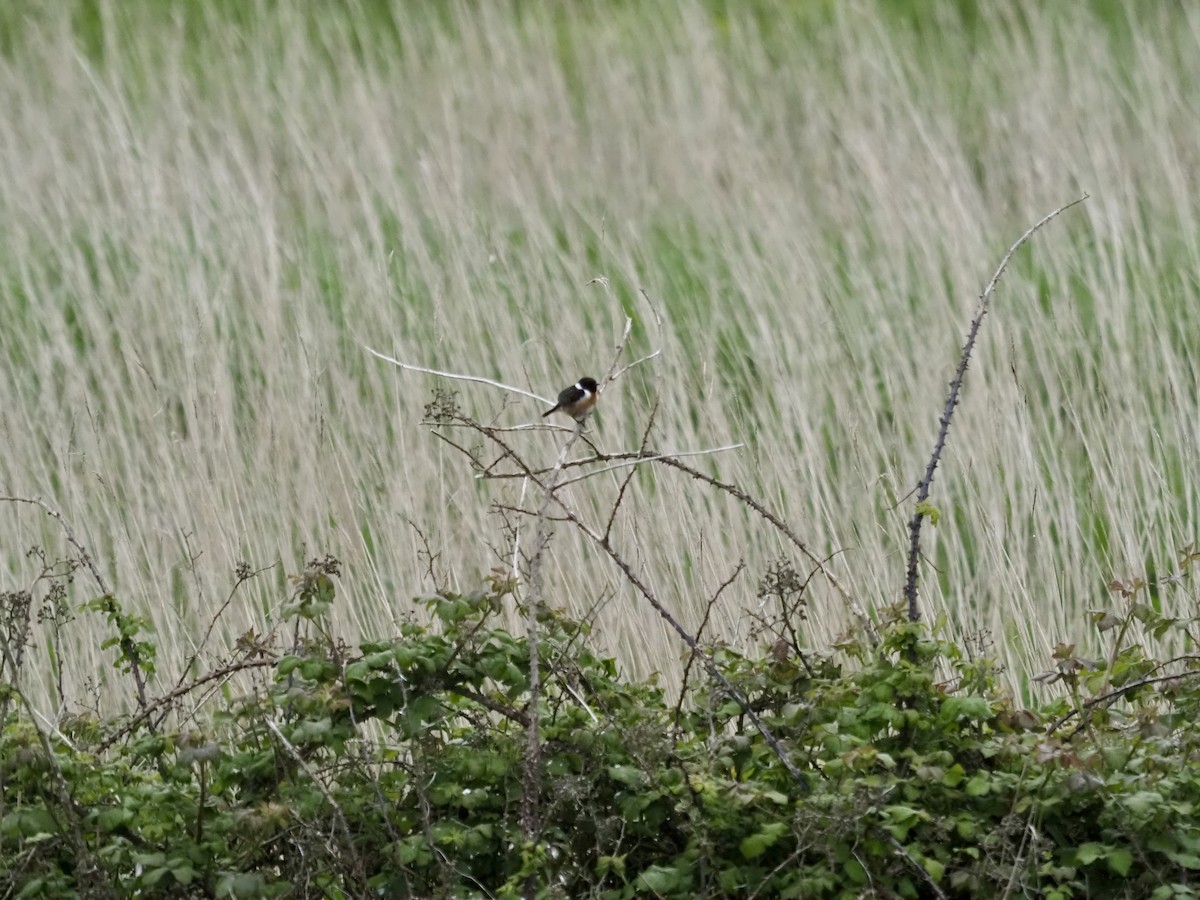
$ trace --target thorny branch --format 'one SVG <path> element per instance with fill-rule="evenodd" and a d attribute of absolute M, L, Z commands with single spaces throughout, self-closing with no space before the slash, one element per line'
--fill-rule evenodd
<path fill-rule="evenodd" d="M 565 500 L 526 464 L 521 456 L 507 444 L 503 438 L 484 426 L 467 419 L 460 419 L 497 445 L 504 457 L 523 470 L 524 474 L 556 504 L 564 517 L 570 522 L 596 546 L 604 552 L 621 571 L 625 578 L 677 634 L 701 662 L 710 676 L 741 709 L 798 785 L 807 787 L 806 780 L 786 751 L 754 710 L 746 697 L 726 676 L 695 639 L 659 600 L 654 592 L 638 575 L 629 563 L 612 544 L 609 537 L 598 533 L 583 522 Z"/>
<path fill-rule="evenodd" d="M 917 602 L 918 567 L 920 555 L 920 533 L 923 521 L 928 512 L 927 503 L 936 468 L 944 450 L 949 428 L 976 339 L 991 298 L 1000 279 L 1017 250 L 1045 225 L 1066 210 L 1089 198 L 1085 195 L 1054 210 L 1028 229 L 1008 250 L 981 296 L 966 339 L 939 424 L 937 437 L 923 477 L 917 487 L 916 508 L 909 524 L 910 542 L 904 596 L 908 604 L 908 621 L 916 621 L 921 617 Z"/>
<path fill-rule="evenodd" d="M 739 488 L 706 475 L 679 460 L 680 456 L 720 452 L 734 447 L 669 455 L 654 453 L 647 448 L 654 417 L 645 429 L 640 450 L 632 454 L 605 455 L 594 448 L 592 458 L 568 462 L 569 449 L 582 435 L 582 425 L 578 425 L 549 469 L 534 468 L 506 443 L 503 430 L 487 426 L 456 413 L 447 417 L 449 424 L 470 428 L 500 448 L 500 457 L 487 465 L 475 453 L 436 431 L 437 436 L 462 453 L 479 469 L 479 477 L 515 477 L 523 479 L 522 495 L 530 483 L 541 489 L 544 496 L 536 512 L 519 506 L 510 508 L 536 517 L 537 531 L 529 569 L 530 596 L 526 611 L 531 670 L 528 736 L 525 761 L 522 824 L 527 840 L 536 840 L 539 832 L 536 786 L 541 782 L 537 709 L 540 697 L 537 620 L 542 588 L 542 561 L 549 538 L 551 504 L 559 506 L 562 516 L 614 561 L 627 580 L 682 639 L 709 674 L 740 707 L 793 778 L 801 786 L 807 785 L 803 775 L 742 694 L 692 636 L 658 599 L 611 542 L 611 531 L 630 479 L 625 477 L 602 535 L 582 521 L 558 493 L 559 488 L 599 472 L 591 472 L 563 483 L 561 476 L 564 469 L 604 462 L 617 463 L 634 467 L 644 462 L 656 462 L 676 469 L 730 494 L 759 514 L 783 534 L 824 573 L 854 611 L 866 633 L 871 634 L 868 621 L 824 562 L 778 517 Z M 542 401 L 537 395 L 486 378 L 443 372 L 406 364 L 367 348 L 373 355 L 409 371 L 415 371 L 484 384 Z M 659 350 L 617 370 L 633 325 L 628 317 L 612 363 L 600 387 L 601 392 L 632 367 L 657 357 Z M 516 467 L 516 472 L 501 474 L 494 470 L 505 459 Z M 532 892 L 537 886 L 529 883 L 526 889 Z"/>

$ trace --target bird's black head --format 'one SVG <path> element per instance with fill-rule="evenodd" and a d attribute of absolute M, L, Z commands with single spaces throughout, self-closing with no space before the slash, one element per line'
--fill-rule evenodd
<path fill-rule="evenodd" d="M 597 390 L 598 386 L 597 382 L 591 377 L 584 377 L 579 380 L 578 385 L 583 389 L 590 392 L 594 392 Z"/>

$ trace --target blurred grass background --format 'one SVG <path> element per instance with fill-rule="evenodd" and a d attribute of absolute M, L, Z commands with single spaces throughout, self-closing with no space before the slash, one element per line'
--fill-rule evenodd
<path fill-rule="evenodd" d="M 902 590 L 909 492 L 923 470 L 974 300 L 1010 243 L 1047 211 L 1088 191 L 1092 199 L 1040 233 L 1010 268 L 987 319 L 932 499 L 943 516 L 926 534 L 922 603 L 965 636 L 985 631 L 1022 692 L 1058 640 L 1094 641 L 1083 612 L 1115 603 L 1104 587 L 1113 576 L 1170 574 L 1177 549 L 1197 539 L 1200 129 L 1200 15 L 1188 4 L 960 2 L 422 3 L 170 2 L 5 3 L 0 23 L 0 494 L 43 497 L 72 523 L 127 606 L 151 618 L 161 648 L 160 677 L 171 682 L 231 587 L 236 563 L 281 566 L 240 593 L 220 628 L 225 640 L 269 619 L 305 557 L 331 552 L 346 562 L 337 624 L 351 634 L 385 634 L 429 585 L 415 522 L 442 554 L 436 565 L 465 590 L 511 554 L 492 501 L 513 501 L 515 486 L 477 483 L 462 460 L 419 424 L 437 379 L 395 370 L 364 354 L 361 343 L 415 364 L 483 375 L 549 396 L 582 374 L 601 374 L 627 314 L 636 320 L 631 356 L 664 351 L 607 392 L 592 429 L 604 450 L 634 449 L 656 397 L 661 451 L 746 444 L 698 465 L 757 494 L 833 565 L 862 606 L 894 602 Z M 690 626 L 740 558 L 749 569 L 714 611 L 714 632 L 745 645 L 758 577 L 788 547 L 736 504 L 667 472 L 645 470 L 635 481 L 618 539 L 654 588 Z M 679 674 L 681 647 L 597 555 L 564 530 L 555 537 L 549 585 L 553 603 L 582 613 L 600 599 L 597 638 L 635 673 Z M 71 698 L 114 678 L 98 621 L 72 625 L 65 660 L 47 659 L 30 693 L 51 708 L 56 664 Z M 67 552 L 55 525 L 31 507 L 0 507 L 3 589 L 27 587 L 38 571 L 26 548 Z M 465 410 L 506 425 L 534 421 L 541 408 L 457 383 Z M 814 581 L 807 638 L 822 647 L 849 624 L 841 599 Z M 600 515 L 615 496 L 617 474 L 571 487 L 576 504 Z M 558 437 L 540 432 L 520 439 L 534 459 L 554 460 Z"/>

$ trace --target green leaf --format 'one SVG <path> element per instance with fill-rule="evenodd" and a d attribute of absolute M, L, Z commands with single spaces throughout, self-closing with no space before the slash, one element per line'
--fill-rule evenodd
<path fill-rule="evenodd" d="M 32 808 L 9 813 L 0 822 L 0 832 L 9 837 L 31 840 L 41 835 L 57 833 L 57 825 L 54 819 L 47 810 L 40 808 Z"/>
<path fill-rule="evenodd" d="M 965 779 L 965 771 L 961 764 L 955 763 L 947 769 L 942 779 L 942 783 L 948 787 L 956 787 Z"/>
<path fill-rule="evenodd" d="M 647 890 L 657 893 L 669 893 L 684 887 L 684 881 L 678 869 L 670 867 L 652 866 L 639 875 L 635 885 L 642 890 Z"/>
<path fill-rule="evenodd" d="M 608 768 L 608 774 L 614 780 L 625 785 L 635 787 L 640 786 L 645 783 L 646 778 L 644 772 L 636 767 L 625 765 L 613 765 Z"/>
<path fill-rule="evenodd" d="M 743 839 L 740 844 L 741 854 L 747 859 L 754 859 L 762 855 L 768 849 L 775 844 L 786 829 L 786 825 L 782 823 L 772 823 L 765 826 L 758 832 Z"/>
<path fill-rule="evenodd" d="M 301 722 L 292 730 L 291 739 L 294 743 L 303 743 L 319 739 L 329 734 L 332 728 L 332 721 L 326 717 L 321 719 Z"/>
<path fill-rule="evenodd" d="M 944 864 L 937 860 L 929 857 L 922 857 L 922 864 L 925 869 L 931 878 L 936 883 L 940 883 L 944 876 L 945 868 Z"/>
<path fill-rule="evenodd" d="M 1076 857 L 1078 862 L 1083 865 L 1087 865 L 1105 856 L 1106 856 L 1106 848 L 1101 844 L 1093 842 L 1088 842 L 1079 846 L 1076 851 Z"/>
<path fill-rule="evenodd" d="M 1127 848 L 1119 848 L 1111 851 L 1107 854 L 1106 859 L 1107 864 L 1110 869 L 1119 876 L 1124 877 L 1128 874 L 1132 864 L 1132 854 Z"/>
<path fill-rule="evenodd" d="M 121 807 L 108 809 L 101 812 L 97 815 L 96 820 L 98 827 L 106 832 L 127 824 L 134 819 L 134 811 Z"/>
<path fill-rule="evenodd" d="M 619 856 L 602 856 L 597 860 L 596 869 L 596 875 L 602 878 L 613 873 L 623 880 L 625 879 L 625 873 L 626 869 L 625 864 L 626 858 L 624 854 Z"/>
<path fill-rule="evenodd" d="M 939 717 L 944 721 L 955 721 L 961 718 L 977 721 L 984 721 L 990 719 L 992 714 L 991 706 L 985 698 L 976 696 L 949 697 L 943 704 Z"/>
<path fill-rule="evenodd" d="M 982 775 L 976 775 L 967 782 L 965 789 L 967 795 L 976 797 L 985 795 L 989 792 L 991 787 L 987 778 Z"/>
<path fill-rule="evenodd" d="M 884 826 L 890 834 L 898 840 L 902 841 L 906 839 L 910 830 L 924 820 L 928 820 L 929 814 L 911 807 L 900 805 L 887 806 L 883 811 Z"/>
<path fill-rule="evenodd" d="M 862 865 L 857 859 L 851 858 L 844 862 L 843 867 L 847 880 L 851 884 L 862 885 L 867 883 L 867 875 L 866 871 Z"/>
<path fill-rule="evenodd" d="M 936 527 L 939 523 L 940 519 L 940 512 L 937 507 L 927 500 L 917 502 L 915 512 L 920 516 L 929 518 L 932 525 Z"/>
<path fill-rule="evenodd" d="M 221 875 L 217 882 L 216 895 L 220 898 L 237 898 L 261 896 L 265 886 L 265 880 L 262 875 L 255 873 L 239 873 L 229 872 Z"/>
<path fill-rule="evenodd" d="M 1139 791 L 1128 796 L 1123 804 L 1127 812 L 1136 820 L 1143 823 L 1151 820 L 1163 807 L 1164 799 L 1161 793 L 1153 791 Z"/>
<path fill-rule="evenodd" d="M 154 887 L 171 871 L 165 867 L 159 867 L 150 870 L 144 873 L 141 879 L 142 884 L 147 887 Z"/>

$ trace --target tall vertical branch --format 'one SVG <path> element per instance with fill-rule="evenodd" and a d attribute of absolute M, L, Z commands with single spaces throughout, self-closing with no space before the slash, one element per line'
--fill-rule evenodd
<path fill-rule="evenodd" d="M 578 420 L 571 436 L 564 442 L 554 466 L 543 484 L 543 496 L 538 509 L 534 548 L 530 559 L 529 574 L 530 591 L 526 611 L 526 634 L 529 657 L 529 719 L 523 765 L 522 829 L 525 840 L 532 846 L 540 838 L 540 791 L 542 780 L 539 711 L 541 697 L 540 654 L 538 619 L 542 603 L 544 558 L 551 534 L 551 525 L 548 513 L 564 467 L 573 446 L 583 435 L 585 420 Z M 618 376 L 617 367 L 624 352 L 632 330 L 632 319 L 626 316 L 622 335 L 615 348 L 615 355 L 606 375 L 599 388 L 600 392 Z M 526 896 L 532 898 L 537 894 L 537 875 L 531 872 L 525 887 Z"/>
<path fill-rule="evenodd" d="M 1000 279 L 1015 253 L 1043 226 L 1068 209 L 1089 198 L 1085 195 L 1054 210 L 1028 229 L 1009 249 L 980 297 L 976 312 L 972 320 L 939 424 L 939 428 L 932 453 L 923 476 L 917 487 L 915 511 L 909 523 L 910 543 L 904 596 L 908 605 L 908 617 L 910 621 L 919 621 L 920 613 L 917 602 L 918 568 L 920 553 L 920 534 L 923 521 L 929 510 L 927 503 L 935 472 L 943 452 L 953 414 L 956 408 L 963 381 L 982 321 L 988 310 L 989 303 Z"/>
<path fill-rule="evenodd" d="M 529 596 L 526 606 L 526 634 L 529 659 L 529 707 L 526 744 L 523 762 L 523 790 L 521 818 L 524 837 L 531 844 L 536 842 L 540 833 L 540 815 L 539 804 L 541 776 L 539 709 L 541 689 L 538 617 L 542 603 L 544 558 L 551 534 L 550 520 L 547 514 L 565 462 L 571 449 L 583 433 L 583 422 L 578 422 L 574 431 L 561 448 L 557 461 L 545 481 L 543 496 L 537 513 L 535 539 L 529 567 Z M 526 890 L 531 894 L 536 892 L 536 884 L 530 884 Z"/>

